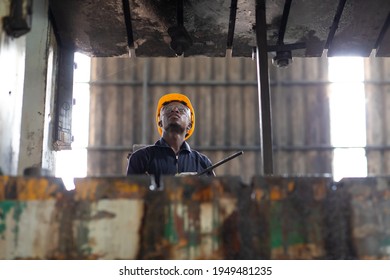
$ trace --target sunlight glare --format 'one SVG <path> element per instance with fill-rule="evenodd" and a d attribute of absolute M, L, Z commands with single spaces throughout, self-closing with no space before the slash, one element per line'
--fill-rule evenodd
<path fill-rule="evenodd" d="M 73 98 L 75 99 L 75 103 L 72 109 L 72 133 L 74 137 L 74 141 L 72 143 L 72 150 L 66 150 L 57 152 L 56 159 L 56 177 L 61 177 L 67 190 L 75 189 L 74 182 L 74 177 L 86 177 L 87 173 L 87 153 L 89 125 L 89 85 L 88 83 L 90 79 L 90 59 L 89 57 L 76 52 L 74 60 L 76 65 L 74 72 Z"/>
<path fill-rule="evenodd" d="M 345 177 L 363 177 L 367 176 L 367 161 L 364 148 L 366 145 L 366 120 L 364 82 L 364 67 L 363 58 L 351 57 L 334 57 L 329 59 L 329 79 L 332 83 L 330 86 L 330 102 L 331 143 L 334 147 L 333 172 L 334 181 L 338 181 Z"/>

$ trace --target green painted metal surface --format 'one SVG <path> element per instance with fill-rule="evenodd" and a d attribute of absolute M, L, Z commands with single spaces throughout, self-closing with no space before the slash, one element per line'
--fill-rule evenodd
<path fill-rule="evenodd" d="M 255 177 L 250 185 L 243 184 L 239 177 L 163 177 L 163 189 L 151 190 L 149 176 L 131 177 L 81 178 L 76 181 L 76 190 L 66 191 L 59 180 L 55 178 L 4 177 L 0 178 L 0 259 L 390 259 L 390 178 L 349 178 L 336 183 L 328 177 L 285 177 L 281 176 Z"/>

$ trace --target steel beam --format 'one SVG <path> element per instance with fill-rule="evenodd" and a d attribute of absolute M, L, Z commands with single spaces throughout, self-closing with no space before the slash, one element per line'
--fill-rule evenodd
<path fill-rule="evenodd" d="M 256 41 L 257 47 L 256 52 L 257 72 L 259 103 L 260 134 L 261 156 L 262 169 L 260 174 L 269 175 L 273 174 L 273 157 L 272 144 L 271 107 L 269 87 L 268 62 L 267 43 L 266 17 L 265 0 L 256 0 Z"/>

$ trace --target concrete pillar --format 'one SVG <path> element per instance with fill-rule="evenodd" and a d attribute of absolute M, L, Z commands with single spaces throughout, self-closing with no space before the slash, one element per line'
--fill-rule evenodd
<path fill-rule="evenodd" d="M 30 32 L 26 35 L 25 63 L 24 80 L 21 121 L 20 130 L 20 141 L 17 173 L 21 175 L 26 167 L 42 167 L 43 149 L 43 144 L 45 121 L 46 82 L 47 78 L 48 53 L 50 42 L 50 26 L 48 16 L 48 0 L 33 1 L 32 18 L 32 27 Z"/>

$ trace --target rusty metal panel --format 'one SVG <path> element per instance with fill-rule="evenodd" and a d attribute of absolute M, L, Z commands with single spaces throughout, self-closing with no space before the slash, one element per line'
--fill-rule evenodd
<path fill-rule="evenodd" d="M 65 189 L 61 179 L 52 177 L 24 177 L 4 176 L 0 176 L 0 200 L 17 200 L 21 201 L 38 200 L 45 200 L 61 198 Z"/>
<path fill-rule="evenodd" d="M 139 175 L 134 175 L 129 177 L 97 177 L 75 178 L 75 186 L 74 195 L 75 201 L 97 201 L 101 199 L 114 199 L 125 198 L 134 199 L 143 198 L 152 184 L 151 176 Z"/>
<path fill-rule="evenodd" d="M 346 178 L 338 183 L 333 182 L 332 178 L 322 176 L 314 177 L 254 176 L 251 185 L 244 184 L 237 176 L 213 177 L 190 176 L 184 177 L 164 176 L 161 189 L 150 188 L 152 178 L 140 175 L 128 177 L 96 177 L 75 179 L 76 189 L 70 192 L 65 190 L 61 180 L 57 178 L 14 177 L 0 176 L 0 259 L 390 259 L 390 188 L 390 177 Z"/>
<path fill-rule="evenodd" d="M 74 247 L 70 250 L 72 258 L 81 259 L 204 259 L 249 258 L 251 250 L 247 235 L 243 229 L 250 227 L 250 222 L 239 209 L 245 209 L 245 202 L 249 196 L 249 188 L 245 188 L 238 177 L 215 178 L 205 177 L 182 177 L 164 176 L 163 181 L 163 190 L 150 191 L 148 187 L 150 183 L 148 176 L 133 176 L 128 178 L 85 178 L 76 180 L 76 187 L 74 195 L 74 204 L 70 210 L 72 217 L 72 231 Z"/>
<path fill-rule="evenodd" d="M 179 177 L 165 176 L 163 179 L 163 185 L 168 201 L 164 209 L 165 213 L 165 234 L 166 249 L 169 253 L 169 259 L 220 259 L 233 258 L 240 253 L 240 242 L 237 224 L 238 206 L 240 197 L 233 194 L 238 193 L 242 187 L 239 177 L 223 178 L 197 177 L 193 176 L 187 177 Z"/>
<path fill-rule="evenodd" d="M 74 64 L 74 50 L 68 50 L 64 48 L 60 48 L 59 52 L 58 71 L 58 77 L 55 107 L 54 127 L 55 127 L 53 143 L 53 147 L 55 151 L 64 150 L 70 150 L 73 139 L 72 134 L 72 119 L 73 97 L 73 86 Z"/>
<path fill-rule="evenodd" d="M 62 232 L 63 213 L 64 209 L 63 206 L 66 199 L 66 191 L 61 181 L 56 178 L 40 178 L 14 177 L 2 176 L 0 179 L 0 259 L 62 259 L 66 257 L 66 253 L 61 243 L 64 237 L 64 232 Z"/>
<path fill-rule="evenodd" d="M 255 201 L 264 208 L 268 216 L 268 229 L 270 248 L 270 259 L 324 259 L 327 257 L 326 244 L 326 227 L 325 218 L 326 214 L 325 207 L 325 203 L 327 195 L 327 190 L 333 181 L 328 177 L 253 177 L 253 192 L 252 196 Z"/>
<path fill-rule="evenodd" d="M 367 1 L 365 0 L 357 0 L 353 1 L 346 1 L 344 9 L 342 14 L 335 34 L 328 49 L 328 56 L 357 56 L 368 57 L 376 46 L 376 43 L 390 10 L 390 1 L 384 0 Z"/>
<path fill-rule="evenodd" d="M 350 221 L 352 229 L 351 234 L 351 240 L 357 259 L 390 259 L 390 234 L 389 230 L 390 226 L 390 177 L 369 177 L 367 178 L 344 178 L 339 183 L 349 197 L 349 203 L 351 211 Z"/>
<path fill-rule="evenodd" d="M 140 248 L 140 231 L 144 214 L 144 198 L 149 189 L 151 181 L 149 176 L 140 175 L 136 176 L 117 178 L 113 177 L 109 178 L 81 178 L 75 179 L 74 203 L 71 210 L 73 245 L 71 249 L 71 257 L 75 259 L 137 259 Z"/>

